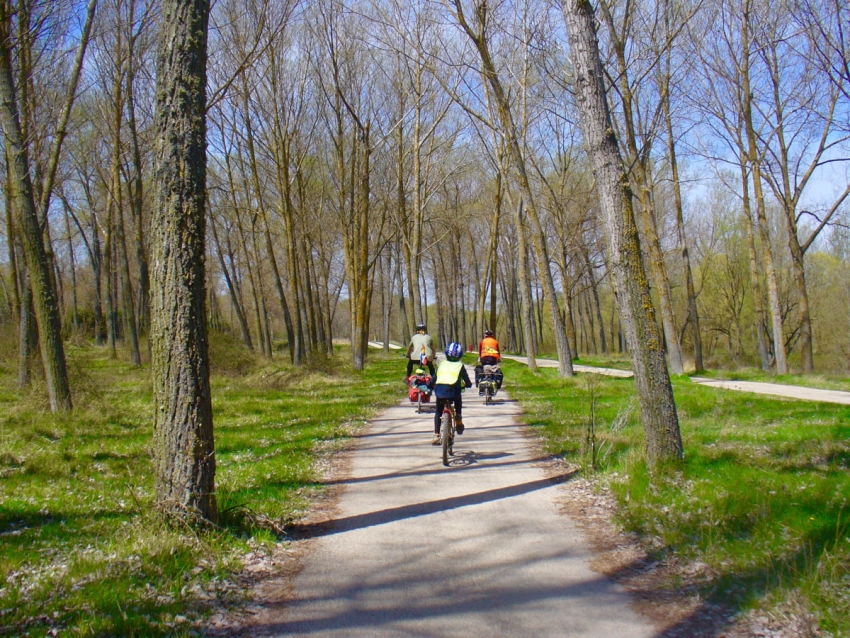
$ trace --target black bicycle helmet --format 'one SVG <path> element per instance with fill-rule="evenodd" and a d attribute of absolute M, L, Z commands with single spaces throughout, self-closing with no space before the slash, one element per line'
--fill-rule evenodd
<path fill-rule="evenodd" d="M 489 329 L 488 329 L 484 331 L 484 336 L 487 337 L 493 337 L 494 335 L 493 331 Z"/>
<path fill-rule="evenodd" d="M 418 331 L 426 332 L 427 328 L 426 329 L 426 324 L 422 323 L 418 323 L 420 324 L 417 324 L 416 329 Z"/>

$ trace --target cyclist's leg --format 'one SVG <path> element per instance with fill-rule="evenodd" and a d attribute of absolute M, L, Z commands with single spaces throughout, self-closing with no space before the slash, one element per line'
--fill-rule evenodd
<path fill-rule="evenodd" d="M 411 376 L 413 368 L 415 361 L 412 359 L 408 359 L 407 366 L 407 372 L 406 377 L 408 378 Z"/>
<path fill-rule="evenodd" d="M 432 379 L 435 375 L 435 370 L 433 362 L 430 360 L 428 360 L 427 364 L 431 378 L 432 376 Z"/>
<path fill-rule="evenodd" d="M 462 419 L 462 399 L 460 395 L 454 400 L 455 410 L 455 417 L 456 429 L 458 434 L 462 434 L 464 430 L 464 425 Z"/>
<path fill-rule="evenodd" d="M 441 429 L 441 425 L 442 415 L 445 408 L 448 403 L 450 403 L 450 399 L 446 399 L 437 397 L 435 407 L 434 426 L 434 430 L 435 434 L 439 435 Z"/>
<path fill-rule="evenodd" d="M 438 397 L 437 396 L 435 406 L 434 429 L 434 435 L 432 441 L 432 445 L 439 445 L 440 441 L 440 435 L 442 415 L 446 400 Z"/>

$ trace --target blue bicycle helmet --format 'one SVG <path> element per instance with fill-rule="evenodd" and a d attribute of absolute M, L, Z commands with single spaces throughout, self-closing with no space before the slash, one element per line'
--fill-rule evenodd
<path fill-rule="evenodd" d="M 445 353 L 447 358 L 451 361 L 456 361 L 460 359 L 463 354 L 463 348 L 458 342 L 454 342 L 449 344 L 446 348 Z"/>

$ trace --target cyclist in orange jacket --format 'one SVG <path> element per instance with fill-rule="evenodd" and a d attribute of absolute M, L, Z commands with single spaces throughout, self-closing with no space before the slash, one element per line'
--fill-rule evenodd
<path fill-rule="evenodd" d="M 475 384 L 477 388 L 480 380 L 483 374 L 483 369 L 485 365 L 493 365 L 501 363 L 501 358 L 499 342 L 495 338 L 492 330 L 487 329 L 484 333 L 484 337 L 479 344 L 479 362 L 475 369 Z M 501 387 L 501 378 L 500 376 L 498 386 Z M 479 394 L 484 393 L 480 389 Z"/>
<path fill-rule="evenodd" d="M 493 365 L 501 362 L 501 359 L 499 343 L 495 338 L 492 330 L 487 329 L 484 333 L 484 337 L 479 344 L 479 359 L 481 365 Z"/>

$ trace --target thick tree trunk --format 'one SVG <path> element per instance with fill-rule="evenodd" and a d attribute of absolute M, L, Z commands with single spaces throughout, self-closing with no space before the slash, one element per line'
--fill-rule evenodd
<path fill-rule="evenodd" d="M 10 29 L 11 17 L 7 12 L 8 7 L 3 2 L 0 9 L 0 116 L 13 178 L 14 200 L 30 275 L 34 306 L 39 333 L 39 340 L 47 384 L 50 405 L 53 412 L 64 412 L 72 409 L 72 403 L 61 331 L 58 300 L 53 282 L 52 265 L 43 242 L 43 234 L 39 223 L 30 171 L 30 164 L 26 143 L 22 134 L 14 86 Z"/>
<path fill-rule="evenodd" d="M 683 448 L 674 398 L 646 277 L 640 255 L 640 248 L 628 180 L 613 131 L 604 85 L 604 75 L 598 47 L 592 6 L 585 0 L 563 0 L 562 7 L 569 37 L 575 76 L 574 80 L 585 143 L 591 160 L 603 211 L 611 269 L 618 292 L 618 301 L 632 351 L 632 361 L 646 439 L 648 465 L 653 466 L 683 459 Z"/>
<path fill-rule="evenodd" d="M 205 303 L 205 287 L 206 73 L 209 0 L 162 0 L 157 66 L 156 111 L 156 205 L 151 219 L 152 289 L 152 322 L 151 329 L 154 412 L 154 447 L 157 505 L 169 514 L 216 521 L 215 462 Z"/>

